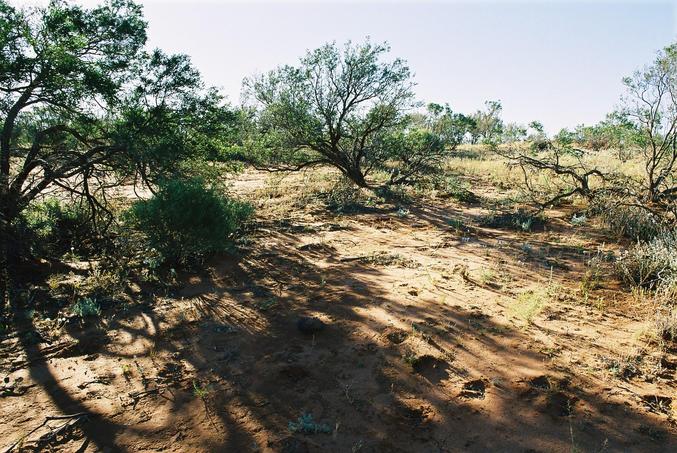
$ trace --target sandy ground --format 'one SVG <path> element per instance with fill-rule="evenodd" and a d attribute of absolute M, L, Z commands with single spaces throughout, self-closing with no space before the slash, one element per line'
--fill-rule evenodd
<path fill-rule="evenodd" d="M 132 308 L 108 310 L 98 326 L 67 323 L 59 329 L 44 329 L 38 320 L 1 340 L 0 375 L 5 379 L 0 401 L 0 445 L 6 448 L 62 451 L 397 452 L 513 451 L 518 452 L 610 451 L 677 452 L 675 344 L 661 350 L 644 340 L 651 313 L 636 304 L 609 273 L 583 302 L 580 289 L 586 262 L 609 239 L 590 226 L 572 228 L 565 212 L 550 212 L 545 230 L 529 233 L 478 227 L 483 208 L 442 200 L 416 201 L 404 210 L 385 206 L 340 216 L 313 205 L 302 209 L 277 209 L 285 197 L 272 197 L 258 206 L 257 225 L 240 254 L 217 257 L 200 271 L 180 275 L 181 287 L 170 297 L 140 292 Z M 234 187 L 245 196 L 264 187 L 264 175 L 247 173 Z M 311 335 L 297 329 L 299 316 L 314 316 L 324 321 L 326 328 Z M 529 311 L 529 290 L 538 294 L 538 310 Z M 464 227 L 450 226 L 449 218 L 461 219 Z M 631 362 L 635 367 L 619 374 L 618 367 Z M 286 183 L 293 199 L 295 178 Z"/>

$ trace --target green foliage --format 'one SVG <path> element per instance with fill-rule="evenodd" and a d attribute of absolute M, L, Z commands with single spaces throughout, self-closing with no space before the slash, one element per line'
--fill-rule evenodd
<path fill-rule="evenodd" d="M 229 108 L 215 90 L 205 88 L 199 74 L 185 55 L 167 55 L 158 50 L 145 51 L 146 26 L 141 6 L 132 0 L 106 0 L 99 6 L 88 8 L 65 1 L 56 0 L 43 7 L 16 8 L 0 0 L 0 206 L 1 228 L 14 223 L 46 191 L 55 188 L 88 209 L 90 215 L 84 219 L 96 230 L 111 224 L 112 217 L 106 205 L 111 189 L 127 180 L 152 186 L 162 179 L 211 174 L 231 167 L 204 165 L 207 160 L 228 160 L 237 140 L 239 116 Z M 67 213 L 57 213 L 47 212 L 25 214 L 41 235 L 53 229 L 48 225 L 58 214 L 65 223 Z M 0 264 L 5 267 L 5 247 L 0 243 Z M 10 234 L 2 230 L 0 237 L 4 240 Z M 68 230 L 67 225 L 56 225 L 57 229 Z"/>
<path fill-rule="evenodd" d="M 529 323 L 533 322 L 533 318 L 544 309 L 548 301 L 549 297 L 545 290 L 535 291 L 530 290 L 520 294 L 515 302 L 510 306 L 510 310 L 517 316 L 523 319 Z"/>
<path fill-rule="evenodd" d="M 296 422 L 289 422 L 288 427 L 289 431 L 293 433 L 310 434 L 314 434 L 323 433 L 328 434 L 332 432 L 332 429 L 327 424 L 321 423 L 316 423 L 313 418 L 312 414 L 308 413 L 304 413 L 298 418 Z"/>
<path fill-rule="evenodd" d="M 427 107 L 428 114 L 426 118 L 427 127 L 432 132 L 438 136 L 445 146 L 453 150 L 464 141 L 466 136 L 476 129 L 476 122 L 473 117 L 458 113 L 453 112 L 448 104 L 444 106 L 430 102 Z"/>
<path fill-rule="evenodd" d="M 519 317 L 531 324 L 534 318 L 546 308 L 556 297 L 561 288 L 552 282 L 552 276 L 551 281 L 545 287 L 534 290 L 528 290 L 518 295 L 517 299 L 509 307 L 511 312 L 518 317 Z"/>
<path fill-rule="evenodd" d="M 478 110 L 473 116 L 473 120 L 474 128 L 471 132 L 471 142 L 476 143 L 480 141 L 485 144 L 497 144 L 503 132 L 503 121 L 500 116 L 502 111 L 502 106 L 500 101 L 485 101 L 485 110 Z"/>
<path fill-rule="evenodd" d="M 243 222 L 253 213 L 250 205 L 228 198 L 213 187 L 207 187 L 199 178 L 190 180 L 175 180 L 164 182 L 155 196 L 149 199 L 136 202 L 130 211 L 129 216 L 133 224 L 148 237 L 149 244 L 160 252 L 164 258 L 170 262 L 186 263 L 212 253 L 225 251 L 232 247 L 233 236 L 241 229 Z"/>
<path fill-rule="evenodd" d="M 72 313 L 79 318 L 83 319 L 91 317 L 99 317 L 101 314 L 101 309 L 99 304 L 94 298 L 86 297 L 80 299 L 72 305 L 71 310 Z"/>
<path fill-rule="evenodd" d="M 91 228 L 90 217 L 91 213 L 85 208 L 79 204 L 69 204 L 62 202 L 55 198 L 49 198 L 44 201 L 32 203 L 22 213 L 15 223 L 15 227 L 21 240 L 19 241 L 32 254 L 38 256 L 54 256 L 59 257 L 69 251 L 83 251 L 85 243 L 92 238 L 94 232 Z"/>
<path fill-rule="evenodd" d="M 351 180 L 345 177 L 341 177 L 330 189 L 326 194 L 326 199 L 325 201 L 327 208 L 335 212 L 342 213 L 347 213 L 359 211 L 363 206 L 363 198 L 361 194 L 360 188 L 355 185 Z"/>
<path fill-rule="evenodd" d="M 506 143 L 513 143 L 520 142 L 526 139 L 527 135 L 527 128 L 519 124 L 515 123 L 507 123 L 503 129 L 501 142 Z"/>
<path fill-rule="evenodd" d="M 297 66 L 283 66 L 262 76 L 245 80 L 245 87 L 248 97 L 253 103 L 247 141 L 250 159 L 261 165 L 292 169 L 315 164 L 332 164 L 359 186 L 366 186 L 366 176 L 375 168 L 382 166 L 388 155 L 383 148 L 375 145 L 378 138 L 401 125 L 404 120 L 403 111 L 413 105 L 413 94 L 409 68 L 401 59 L 383 61 L 390 48 L 385 44 L 374 44 L 368 41 L 356 46 L 349 42 L 341 49 L 332 42 L 305 54 Z"/>
<path fill-rule="evenodd" d="M 469 184 L 465 183 L 455 176 L 448 174 L 442 174 L 438 173 L 420 183 L 420 187 L 425 188 L 429 188 L 436 191 L 441 198 L 451 198 L 460 202 L 473 204 L 481 201 L 480 197 L 469 189 Z"/>
<path fill-rule="evenodd" d="M 677 162 L 677 148 L 675 144 L 677 140 L 677 44 L 672 44 L 659 52 L 651 64 L 636 72 L 630 77 L 625 78 L 626 93 L 622 100 L 622 109 L 620 116 L 636 131 L 635 136 L 643 157 L 645 170 L 645 190 L 649 201 L 663 205 L 676 202 L 677 182 L 674 169 Z"/>
<path fill-rule="evenodd" d="M 384 164 L 380 168 L 387 169 L 390 174 L 389 184 L 399 184 L 410 181 L 417 176 L 435 171 L 449 154 L 448 150 L 445 145 L 445 140 L 439 135 L 429 130 L 418 128 L 409 128 L 393 131 L 378 138 L 375 142 L 375 148 L 380 151 L 381 159 Z"/>

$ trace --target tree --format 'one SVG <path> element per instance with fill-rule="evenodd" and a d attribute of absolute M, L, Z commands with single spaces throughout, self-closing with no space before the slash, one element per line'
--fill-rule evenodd
<path fill-rule="evenodd" d="M 216 93 L 203 90 L 199 74 L 184 55 L 168 56 L 159 51 L 145 52 L 146 26 L 140 7 L 131 0 L 110 0 L 96 8 L 88 9 L 55 0 L 45 7 L 19 10 L 0 0 L 0 109 L 2 116 L 0 143 L 0 266 L 2 270 L 2 295 L 7 296 L 9 245 L 16 245 L 16 238 L 11 239 L 13 222 L 29 204 L 48 189 L 55 188 L 79 199 L 90 211 L 90 221 L 96 224 L 103 215 L 105 224 L 110 223 L 111 217 L 106 207 L 107 191 L 119 185 L 122 179 L 131 177 L 149 184 L 182 170 L 187 157 L 199 158 L 224 145 L 213 138 L 215 130 L 222 130 L 227 110 Z"/>
<path fill-rule="evenodd" d="M 641 147 L 644 158 L 646 177 L 645 188 L 648 202 L 662 204 L 671 204 L 677 196 L 677 183 L 674 172 L 677 161 L 677 44 L 673 44 L 660 51 L 653 63 L 623 80 L 627 90 L 623 100 L 622 113 L 635 123 L 639 130 L 638 142 Z"/>
<path fill-rule="evenodd" d="M 444 139 L 439 135 L 428 129 L 417 127 L 399 129 L 387 134 L 379 136 L 377 145 L 378 149 L 386 150 L 388 158 L 398 161 L 398 165 L 390 169 L 389 184 L 402 184 L 423 173 L 437 167 L 449 153 L 449 149 Z"/>
<path fill-rule="evenodd" d="M 402 60 L 383 61 L 384 56 L 389 52 L 388 44 L 375 44 L 367 41 L 357 46 L 349 42 L 341 49 L 332 43 L 309 52 L 300 61 L 298 66 L 283 66 L 264 75 L 244 80 L 245 91 L 252 104 L 251 114 L 254 126 L 250 127 L 249 157 L 255 164 L 277 169 L 292 170 L 318 164 L 331 164 L 360 187 L 368 186 L 367 177 L 373 169 L 381 167 L 389 157 L 387 150 L 379 147 L 384 141 L 380 137 L 402 126 L 405 120 L 404 112 L 414 105 L 410 70 Z"/>
<path fill-rule="evenodd" d="M 560 146 L 550 145 L 537 154 L 519 148 L 495 149 L 496 153 L 508 159 L 510 167 L 520 167 L 523 177 L 524 187 L 531 198 L 538 205 L 540 210 L 574 196 L 581 196 L 591 201 L 603 193 L 612 193 L 618 190 L 613 187 L 606 187 L 604 183 L 607 183 L 612 175 L 607 174 L 582 159 L 583 152 L 568 145 Z M 534 183 L 544 174 L 548 175 L 551 186 L 545 191 L 541 191 Z"/>
<path fill-rule="evenodd" d="M 473 117 L 475 124 L 475 128 L 472 135 L 472 142 L 475 143 L 480 140 L 484 143 L 496 143 L 499 139 L 503 130 L 503 122 L 500 117 L 502 110 L 502 106 L 500 101 L 485 101 L 485 110 L 478 110 Z"/>
<path fill-rule="evenodd" d="M 503 129 L 502 138 L 502 142 L 507 143 L 511 143 L 520 142 L 524 140 L 527 135 L 527 128 L 521 124 L 513 123 L 507 123 Z"/>
<path fill-rule="evenodd" d="M 427 107 L 426 125 L 429 130 L 439 136 L 446 146 L 453 150 L 464 141 L 465 137 L 476 127 L 475 121 L 472 117 L 459 113 L 454 113 L 448 104 L 444 106 L 430 102 Z"/>

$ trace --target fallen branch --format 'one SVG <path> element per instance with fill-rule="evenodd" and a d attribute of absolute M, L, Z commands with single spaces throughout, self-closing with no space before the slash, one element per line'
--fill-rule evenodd
<path fill-rule="evenodd" d="M 19 444 L 23 444 L 25 439 L 46 425 L 51 431 L 41 436 L 37 439 L 33 441 L 26 441 L 26 443 L 35 443 L 37 446 L 52 441 L 57 436 L 91 414 L 86 412 L 76 413 L 76 414 L 52 416 L 48 416 L 41 424 L 19 439 L 7 448 L 3 453 L 11 453 Z M 56 429 L 51 428 L 47 423 L 55 420 L 68 420 Z"/>

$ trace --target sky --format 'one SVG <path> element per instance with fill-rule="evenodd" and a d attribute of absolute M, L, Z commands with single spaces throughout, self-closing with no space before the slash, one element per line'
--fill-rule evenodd
<path fill-rule="evenodd" d="M 501 100 L 504 121 L 524 123 L 540 120 L 550 132 L 582 123 L 596 123 L 617 106 L 622 90 L 622 78 L 651 61 L 657 51 L 677 39 L 677 1 L 671 1 L 440 1 L 248 1 L 180 1 L 144 0 L 144 9 L 149 25 L 149 45 L 170 52 L 188 54 L 209 84 L 220 87 L 232 103 L 239 104 L 243 77 L 293 63 L 308 50 L 329 42 L 362 41 L 368 36 L 374 41 L 388 41 L 392 56 L 406 59 L 415 76 L 417 97 L 424 102 L 449 103 L 453 110 L 468 113 L 476 111 L 487 100 Z"/>

